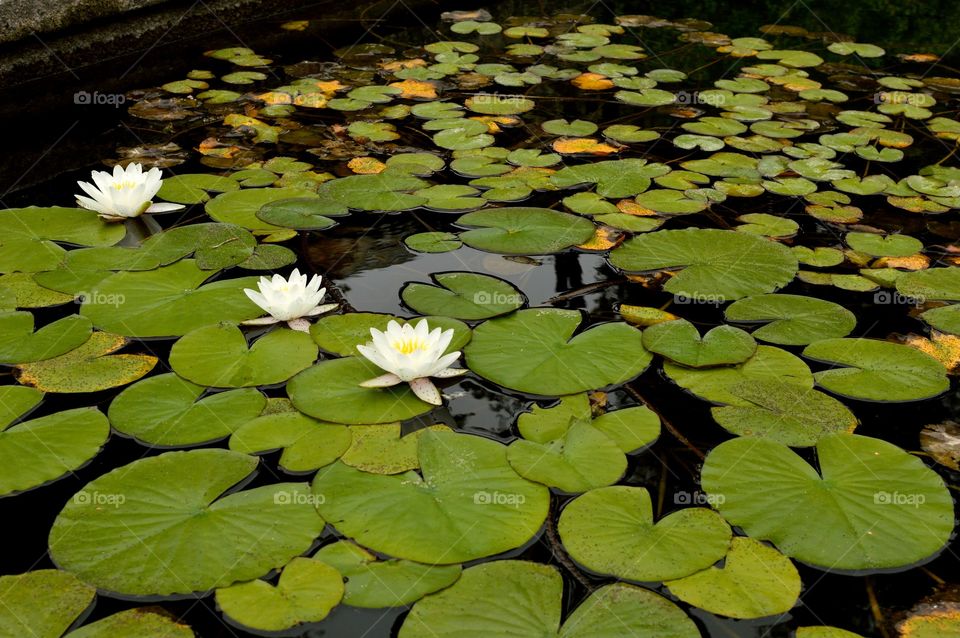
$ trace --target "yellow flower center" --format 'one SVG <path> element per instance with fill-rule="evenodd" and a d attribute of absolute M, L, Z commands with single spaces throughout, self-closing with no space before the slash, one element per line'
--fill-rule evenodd
<path fill-rule="evenodd" d="M 423 350 L 425 349 L 426 344 L 416 337 L 411 339 L 394 341 L 390 344 L 396 351 L 402 354 L 410 354 L 416 351 Z"/>
<path fill-rule="evenodd" d="M 122 182 L 115 182 L 111 185 L 113 189 L 120 191 L 121 190 L 132 189 L 137 187 L 138 183 L 134 181 L 127 180 Z"/>

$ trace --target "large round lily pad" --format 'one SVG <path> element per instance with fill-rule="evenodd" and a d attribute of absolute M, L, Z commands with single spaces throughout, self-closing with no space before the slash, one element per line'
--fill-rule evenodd
<path fill-rule="evenodd" d="M 171 452 L 129 463 L 90 482 L 70 500 L 57 517 L 50 532 L 50 554 L 55 563 L 101 589 L 128 595 L 167 595 L 201 592 L 260 577 L 306 551 L 325 525 L 313 507 L 307 485 L 298 483 L 279 483 L 223 495 L 250 475 L 258 464 L 256 457 L 220 449 L 206 449 L 186 452 Z"/>
<path fill-rule="evenodd" d="M 204 395 L 205 388 L 169 373 L 150 377 L 124 389 L 111 403 L 108 413 L 112 426 L 118 431 L 151 445 L 170 446 L 183 446 L 203 444 L 228 436 L 246 422 L 257 417 L 266 405 L 266 398 L 257 389 L 241 389 Z"/>
<path fill-rule="evenodd" d="M 409 472 L 398 475 L 369 474 L 337 462 L 319 471 L 313 485 L 318 511 L 342 534 L 373 550 L 390 556 L 432 564 L 454 564 L 497 554 L 523 545 L 538 532 L 547 514 L 549 500 L 546 488 L 521 478 L 507 463 L 505 446 L 479 436 L 431 431 L 421 436 L 418 449 L 421 473 Z"/>
<path fill-rule="evenodd" d="M 457 224 L 473 229 L 460 233 L 460 239 L 468 246 L 490 252 L 505 254 L 546 254 L 559 252 L 587 241 L 594 235 L 595 227 L 593 223 L 580 216 L 542 208 L 500 208 L 473 212 L 459 217 Z"/>
<path fill-rule="evenodd" d="M 950 301 L 960 301 L 960 267 L 947 267 L 943 268 L 935 268 L 905 273 L 897 279 L 896 285 L 899 292 L 904 295 L 922 302 L 935 300 Z"/>
<path fill-rule="evenodd" d="M 645 638 L 698 638 L 700 633 L 693 621 L 670 601 L 647 589 L 625 584 L 606 585 L 595 591 L 561 624 L 563 581 L 556 568 L 531 562 L 510 560 L 481 564 L 467 569 L 455 584 L 418 602 L 405 620 L 398 638 L 488 638 L 494 636 L 517 638 L 619 638 L 625 636 L 641 636 Z"/>
<path fill-rule="evenodd" d="M 761 237 L 734 231 L 696 228 L 692 229 L 655 231 L 632 238 L 611 252 L 610 259 L 613 265 L 624 270 L 638 272 L 668 269 L 681 270 L 664 285 L 664 290 L 693 303 L 718 303 L 757 294 L 769 293 L 789 283 L 795 277 L 798 267 L 797 259 L 786 246 Z"/>
<path fill-rule="evenodd" d="M 590 571 L 632 581 L 658 581 L 684 577 L 707 568 L 725 555 L 731 538 L 731 529 L 716 512 L 706 508 L 687 508 L 674 512 L 654 523 L 651 497 L 646 489 L 627 486 L 612 486 L 592 490 L 572 501 L 563 509 L 558 526 L 561 539 L 571 558 Z"/>
<path fill-rule="evenodd" d="M 170 352 L 170 365 L 177 374 L 195 383 L 212 387 L 244 387 L 282 383 L 311 365 L 317 356 L 317 346 L 307 333 L 283 328 L 277 328 L 260 337 L 249 348 L 245 336 L 236 325 L 220 324 L 200 328 L 185 335 L 174 344 Z"/>
<path fill-rule="evenodd" d="M 487 321 L 474 329 L 474 338 L 465 349 L 468 367 L 481 376 L 510 389 L 540 395 L 565 395 L 622 383 L 642 373 L 653 357 L 643 346 L 641 332 L 625 323 L 611 323 L 594 326 L 574 336 L 583 316 L 576 311 L 547 308 L 520 310 L 508 316 Z"/>
<path fill-rule="evenodd" d="M 264 312 L 243 294 L 244 287 L 256 290 L 257 279 L 253 277 L 217 281 L 202 285 L 213 273 L 199 269 L 194 260 L 184 259 L 168 266 L 142 272 L 119 272 L 108 277 L 95 286 L 82 305 L 81 314 L 90 319 L 97 328 L 126 336 L 147 337 L 161 337 L 180 336 L 197 328 L 223 321 L 237 322 L 260 317 Z"/>
<path fill-rule="evenodd" d="M 51 207 L 47 208 L 30 207 L 0 211 L 0 236 L 4 237 L 0 248 L 0 272 L 37 272 L 56 268 L 65 254 L 64 249 L 54 242 L 86 246 L 110 246 L 120 241 L 126 233 L 125 225 L 103 222 L 95 212 L 78 208 Z"/>
<path fill-rule="evenodd" d="M 885 441 L 853 434 L 837 433 L 825 436 L 816 444 L 819 471 L 784 445 L 770 440 L 741 438 L 724 442 L 709 452 L 702 471 L 702 485 L 709 495 L 713 496 L 722 515 L 732 524 L 740 527 L 751 537 L 773 542 L 784 554 L 824 569 L 855 570 L 878 570 L 905 567 L 932 556 L 946 544 L 954 528 L 953 500 L 941 478 L 912 455 Z"/>
<path fill-rule="evenodd" d="M 938 360 L 927 354 L 905 345 L 870 339 L 828 339 L 816 342 L 806 347 L 802 354 L 810 359 L 834 364 L 829 368 L 814 374 L 817 385 L 842 396 L 869 401 L 892 402 L 916 401 L 937 396 L 950 388 L 945 368 Z"/>
<path fill-rule="evenodd" d="M 282 230 L 281 226 L 269 223 L 257 216 L 257 212 L 264 206 L 275 201 L 296 198 L 317 198 L 317 194 L 309 189 L 292 188 L 256 188 L 222 193 L 205 203 L 205 209 L 210 218 L 216 221 L 234 224 L 255 231 L 271 231 Z"/>

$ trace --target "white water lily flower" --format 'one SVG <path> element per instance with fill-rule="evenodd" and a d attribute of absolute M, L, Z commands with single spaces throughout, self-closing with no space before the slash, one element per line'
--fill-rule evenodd
<path fill-rule="evenodd" d="M 173 211 L 184 208 L 181 204 L 165 203 L 153 204 L 152 200 L 162 185 L 161 170 L 155 167 L 144 173 L 141 163 L 131 163 L 125 168 L 115 165 L 112 175 L 104 171 L 92 171 L 93 184 L 78 180 L 78 186 L 90 196 L 76 195 L 77 204 L 84 208 L 95 211 L 104 219 L 110 221 L 120 221 L 138 216 L 146 212 L 152 213 Z"/>
<path fill-rule="evenodd" d="M 451 342 L 454 332 L 451 328 L 445 331 L 438 327 L 431 331 L 427 319 L 421 319 L 415 327 L 410 324 L 401 325 L 396 321 L 389 321 L 386 332 L 371 328 L 372 343 L 356 346 L 362 355 L 388 373 L 359 384 L 364 387 L 389 387 L 404 382 L 408 383 L 413 391 L 422 401 L 439 406 L 442 402 L 440 392 L 428 377 L 446 378 L 464 374 L 468 370 L 448 367 L 460 357 L 460 351 L 443 354 Z"/>
<path fill-rule="evenodd" d="M 261 277 L 258 283 L 259 292 L 251 289 L 243 289 L 248 298 L 269 314 L 269 316 L 242 322 L 247 325 L 267 325 L 285 321 L 293 329 L 304 331 L 309 329 L 307 318 L 317 316 L 333 309 L 338 304 L 322 304 L 327 288 L 319 288 L 322 280 L 321 275 L 314 275 L 309 281 L 306 274 L 301 275 L 298 269 L 294 269 L 289 278 L 285 280 L 280 274 L 275 274 L 272 279 Z"/>

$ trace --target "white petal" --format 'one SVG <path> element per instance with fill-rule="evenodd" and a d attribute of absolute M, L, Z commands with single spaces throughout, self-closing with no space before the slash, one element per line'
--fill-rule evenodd
<path fill-rule="evenodd" d="M 296 331 L 308 333 L 311 325 L 307 319 L 303 318 L 298 318 L 287 321 L 288 327 Z"/>
<path fill-rule="evenodd" d="M 442 399 L 439 391 L 433 383 L 427 378 L 418 378 L 413 380 L 409 381 L 409 385 L 414 394 L 423 401 L 433 405 L 442 405 Z"/>
<path fill-rule="evenodd" d="M 388 373 L 360 383 L 361 387 L 371 388 L 388 387 L 394 386 L 402 382 L 400 378 L 391 373 Z"/>
<path fill-rule="evenodd" d="M 182 204 L 170 203 L 152 203 L 145 212 L 150 213 L 161 213 L 170 212 L 183 209 L 186 207 Z"/>
<path fill-rule="evenodd" d="M 337 308 L 338 304 L 329 304 L 319 305 L 314 308 L 307 313 L 307 316 L 317 316 L 328 312 L 336 308 Z"/>
<path fill-rule="evenodd" d="M 437 378 L 448 378 L 460 376 L 467 373 L 469 371 L 467 369 L 457 368 L 446 368 L 432 374 L 431 376 Z"/>
<path fill-rule="evenodd" d="M 279 322 L 279 320 L 271 316 L 267 316 L 259 318 L 243 321 L 240 323 L 243 325 L 259 326 L 266 325 L 271 325 L 275 324 Z"/>

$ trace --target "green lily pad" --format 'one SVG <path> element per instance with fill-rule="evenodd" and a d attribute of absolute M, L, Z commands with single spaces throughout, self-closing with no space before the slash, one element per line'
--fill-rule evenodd
<path fill-rule="evenodd" d="M 887 235 L 880 235 L 872 233 L 856 232 L 848 232 L 845 237 L 846 243 L 855 250 L 877 257 L 895 257 L 910 256 L 923 250 L 923 242 L 910 236 L 897 234 Z"/>
<path fill-rule="evenodd" d="M 280 227 L 262 220 L 257 216 L 257 212 L 265 205 L 274 201 L 299 198 L 315 198 L 316 194 L 310 189 L 292 188 L 255 188 L 223 193 L 208 201 L 205 205 L 205 211 L 213 220 L 237 225 L 250 230 L 260 232 L 277 231 Z"/>
<path fill-rule="evenodd" d="M 250 475 L 258 463 L 254 457 L 221 449 L 206 449 L 183 452 L 172 452 L 139 460 L 103 475 L 87 484 L 60 512 L 50 532 L 50 556 L 55 563 L 101 589 L 133 596 L 187 594 L 226 586 L 260 577 L 306 551 L 325 525 L 313 507 L 306 484 L 280 483 L 222 495 Z M 203 552 L 192 551 L 197 547 L 205 547 Z"/>
<path fill-rule="evenodd" d="M 170 265 L 144 272 L 120 272 L 109 276 L 95 286 L 81 306 L 81 315 L 90 319 L 97 328 L 126 336 L 147 337 L 161 337 L 180 336 L 198 328 L 222 321 L 242 321 L 260 317 L 264 312 L 243 294 L 244 287 L 256 290 L 257 278 L 250 277 L 217 281 L 203 285 L 213 273 L 200 269 L 194 260 L 185 259 Z"/>
<path fill-rule="evenodd" d="M 443 316 L 431 316 L 420 318 L 404 319 L 391 315 L 375 313 L 354 312 L 340 315 L 329 315 L 322 318 L 311 326 L 310 334 L 319 346 L 325 351 L 342 356 L 353 356 L 358 354 L 357 345 L 365 345 L 371 341 L 370 329 L 374 328 L 385 332 L 390 321 L 395 320 L 402 324 L 408 323 L 415 324 L 422 319 L 426 319 L 431 330 L 436 327 L 454 330 L 454 335 L 445 353 L 461 349 L 473 337 L 470 328 L 463 322 Z"/>
<path fill-rule="evenodd" d="M 827 46 L 829 51 L 844 56 L 852 54 L 862 58 L 871 58 L 884 56 L 885 50 L 873 44 L 850 42 L 833 42 Z"/>
<path fill-rule="evenodd" d="M 827 339 L 815 342 L 804 349 L 803 355 L 811 359 L 833 364 L 831 368 L 818 372 L 814 376 L 818 385 L 838 395 L 868 401 L 893 402 L 917 401 L 937 396 L 950 388 L 944 367 L 938 360 L 927 354 L 905 345 L 870 339 L 855 339 Z"/>
<path fill-rule="evenodd" d="M 555 567 L 526 561 L 506 560 L 477 565 L 464 571 L 460 579 L 449 588 L 426 597 L 416 604 L 400 629 L 399 638 L 475 638 L 499 636 L 515 638 L 617 638 L 627 635 L 648 638 L 696 638 L 701 635 L 695 624 L 670 601 L 647 589 L 621 583 L 604 586 L 595 591 L 561 624 L 563 596 L 563 580 Z M 506 614 L 503 600 L 514 601 Z"/>
<path fill-rule="evenodd" d="M 752 356 L 756 350 L 756 343 L 749 333 L 731 326 L 722 325 L 709 330 L 702 338 L 694 324 L 682 319 L 654 324 L 643 331 L 643 344 L 646 349 L 682 365 L 694 368 L 700 368 L 743 363 Z"/>
<path fill-rule="evenodd" d="M 468 246 L 481 250 L 504 254 L 547 254 L 560 252 L 570 247 L 584 243 L 594 235 L 595 224 L 579 216 L 541 208 L 498 208 L 469 213 L 460 217 L 457 223 L 471 229 L 460 233 L 460 239 Z"/>
<path fill-rule="evenodd" d="M 321 230 L 332 227 L 336 222 L 331 217 L 346 215 L 350 209 L 344 204 L 333 200 L 314 197 L 298 197 L 286 199 L 276 199 L 263 204 L 255 213 L 257 218 L 274 226 L 304 230 Z"/>
<path fill-rule="evenodd" d="M 40 638 L 59 638 L 93 603 L 96 593 L 95 588 L 83 582 L 73 574 L 55 569 L 41 569 L 20 574 L 0 576 L 0 631 L 7 636 L 28 636 Z"/>
<path fill-rule="evenodd" d="M 783 294 L 768 294 L 753 296 L 736 301 L 725 310 L 724 316 L 729 321 L 766 323 L 751 333 L 758 340 L 781 345 L 807 345 L 819 340 L 846 336 L 855 328 L 857 319 L 854 314 L 838 304 L 818 298 Z"/>
<path fill-rule="evenodd" d="M 591 135 L 598 130 L 598 126 L 593 122 L 582 120 L 574 120 L 571 122 L 564 119 L 547 120 L 541 124 L 542 129 L 548 134 L 565 136 L 584 137 Z"/>
<path fill-rule="evenodd" d="M 622 477 L 627 468 L 627 460 L 618 443 L 586 421 L 572 423 L 561 436 L 544 442 L 518 439 L 507 448 L 507 459 L 514 470 L 525 478 L 565 492 L 576 493 L 613 484 Z"/>
<path fill-rule="evenodd" d="M 0 395 L 8 412 L 0 436 L 0 461 L 7 470 L 0 481 L 0 495 L 6 495 L 36 487 L 57 479 L 79 468 L 95 456 L 106 442 L 110 432 L 109 424 L 104 415 L 94 408 L 80 408 L 64 411 L 8 427 L 9 423 L 30 410 L 38 403 L 42 395 L 35 390 L 16 386 L 3 386 Z"/>
<path fill-rule="evenodd" d="M 456 234 L 447 232 L 425 232 L 416 234 L 406 237 L 404 240 L 405 245 L 413 251 L 425 253 L 440 253 L 449 252 L 457 249 L 462 246 L 462 243 Z"/>
<path fill-rule="evenodd" d="M 665 362 L 663 368 L 667 376 L 676 383 L 695 395 L 713 403 L 740 406 L 751 406 L 750 402 L 734 394 L 731 390 L 745 381 L 760 380 L 777 380 L 798 386 L 802 389 L 812 388 L 814 377 L 807 365 L 799 358 L 784 350 L 774 347 L 761 345 L 757 347 L 756 353 L 743 364 L 716 368 L 696 369 Z"/>
<path fill-rule="evenodd" d="M 630 271 L 647 271 L 678 268 L 683 269 L 664 285 L 664 290 L 685 298 L 693 303 L 718 303 L 757 294 L 769 293 L 789 283 L 797 272 L 797 261 L 788 248 L 780 244 L 748 234 L 732 231 L 696 228 L 680 230 L 664 230 L 633 237 L 610 253 L 611 263 L 616 267 Z"/>
<path fill-rule="evenodd" d="M 744 223 L 736 227 L 736 231 L 776 238 L 793 237 L 799 229 L 799 224 L 793 220 L 778 216 L 761 213 L 754 213 L 739 216 L 737 220 Z"/>
<path fill-rule="evenodd" d="M 218 193 L 236 191 L 241 187 L 234 179 L 208 174 L 181 174 L 164 179 L 156 196 L 164 200 L 184 204 L 193 204 L 204 203 L 210 199 L 210 192 Z"/>
<path fill-rule="evenodd" d="M 643 192 L 649 188 L 652 179 L 669 173 L 669 167 L 659 163 L 650 163 L 642 159 L 626 159 L 620 160 L 603 161 L 580 165 L 566 167 L 550 176 L 550 181 L 559 188 L 568 188 L 589 184 L 596 184 L 596 193 L 602 196 L 613 198 L 631 197 Z"/>
<path fill-rule="evenodd" d="M 332 200 L 351 209 L 379 212 L 392 212 L 413 209 L 425 203 L 428 198 L 410 193 L 430 186 L 427 182 L 417 177 L 401 172 L 386 171 L 380 174 L 362 175 L 355 175 L 328 181 L 321 185 L 318 192 L 322 198 Z"/>
<path fill-rule="evenodd" d="M 943 307 L 935 308 L 926 311 L 921 314 L 922 320 L 932 327 L 943 332 L 954 334 L 960 334 L 960 305 L 951 305 Z"/>
<path fill-rule="evenodd" d="M 60 356 L 40 361 L 17 366 L 17 378 L 19 383 L 31 386 L 45 392 L 64 393 L 79 393 L 94 392 L 128 384 L 146 375 L 159 362 L 156 356 L 141 354 L 110 354 L 128 344 L 127 339 L 121 336 L 104 332 L 94 332 L 83 345 Z"/>
<path fill-rule="evenodd" d="M 406 606 L 412 604 L 426 595 L 450 586 L 460 577 L 461 569 L 460 565 L 426 565 L 402 559 L 379 560 L 375 555 L 350 542 L 339 541 L 325 546 L 316 552 L 313 557 L 334 567 L 343 575 L 346 581 L 343 604 L 355 607 L 375 609 Z"/>
<path fill-rule="evenodd" d="M 400 424 L 387 424 L 363 425 L 350 426 L 352 438 L 349 448 L 341 457 L 342 463 L 363 471 L 376 474 L 397 474 L 411 470 L 419 469 L 418 449 L 419 439 L 426 431 L 453 431 L 447 426 L 438 424 L 422 428 L 403 436 Z"/>
<path fill-rule="evenodd" d="M 561 513 L 558 529 L 563 544 L 573 560 L 592 572 L 634 581 L 659 581 L 684 577 L 709 567 L 725 555 L 731 539 L 731 527 L 715 512 L 706 508 L 685 508 L 672 513 L 654 523 L 651 497 L 644 487 L 614 486 L 592 490 L 568 503 Z"/>
<path fill-rule="evenodd" d="M 343 577 L 335 568 L 320 561 L 302 557 L 296 557 L 284 567 L 276 587 L 263 580 L 253 580 L 217 590 L 215 596 L 217 604 L 225 616 L 241 626 L 262 632 L 285 631 L 305 623 L 320 622 L 340 601 L 344 592 Z"/>
<path fill-rule="evenodd" d="M 802 585 L 800 576 L 792 562 L 777 550 L 751 538 L 734 536 L 722 567 L 711 567 L 681 579 L 665 583 L 672 593 L 683 601 L 717 615 L 740 619 L 762 618 L 786 613 L 797 603 Z"/>
<path fill-rule="evenodd" d="M 231 450 L 251 454 L 258 454 L 278 449 L 283 449 L 279 462 L 280 467 L 289 472 L 309 472 L 329 464 L 341 457 L 351 446 L 351 432 L 345 425 L 324 423 L 295 411 L 264 415 L 247 421 L 233 432 L 229 444 Z"/>
<path fill-rule="evenodd" d="M 66 251 L 55 242 L 85 246 L 110 246 L 122 240 L 127 230 L 124 225 L 102 221 L 95 212 L 78 208 L 53 207 L 49 208 L 30 207 L 0 211 L 0 235 L 4 238 L 0 250 L 0 272 L 33 272 L 55 269 Z"/>
<path fill-rule="evenodd" d="M 111 403 L 108 412 L 111 424 L 117 431 L 150 445 L 169 446 L 185 446 L 205 444 L 228 436 L 246 422 L 256 418 L 266 405 L 266 398 L 256 389 L 241 389 L 204 395 L 205 388 L 169 373 L 150 377 L 124 389 Z"/>
<path fill-rule="evenodd" d="M 887 442 L 859 435 L 837 433 L 824 436 L 816 446 L 820 472 L 784 445 L 769 440 L 741 438 L 723 442 L 709 453 L 702 469 L 702 485 L 709 494 L 724 497 L 717 500 L 721 515 L 753 538 L 772 541 L 781 552 L 806 563 L 830 570 L 878 570 L 904 567 L 925 559 L 940 550 L 950 538 L 954 524 L 953 501 L 941 478 L 916 457 Z M 813 531 L 810 520 L 818 521 Z"/>
<path fill-rule="evenodd" d="M 745 405 L 733 405 L 711 408 L 712 417 L 725 429 L 740 436 L 752 436 L 768 439 L 796 447 L 813 446 L 824 436 L 833 432 L 852 432 L 858 425 L 858 419 L 843 403 L 817 390 L 775 380 L 764 379 L 746 381 L 729 389 L 731 394 L 743 401 Z"/>
<path fill-rule="evenodd" d="M 318 511 L 342 534 L 373 550 L 395 557 L 431 564 L 453 564 L 493 555 L 521 546 L 537 533 L 547 514 L 549 499 L 546 488 L 521 478 L 507 463 L 505 446 L 485 438 L 473 435 L 430 431 L 421 436 L 418 449 L 422 476 L 413 472 L 396 475 L 369 474 L 337 462 L 319 471 L 313 485 Z"/>
<path fill-rule="evenodd" d="M 652 357 L 643 346 L 641 332 L 624 323 L 610 323 L 598 325 L 573 336 L 583 318 L 578 311 L 539 308 L 518 311 L 508 316 L 486 321 L 474 329 L 474 337 L 465 349 L 468 367 L 479 375 L 504 387 L 527 393 L 555 396 L 575 393 L 623 383 L 637 376 L 647 368 Z"/>
<path fill-rule="evenodd" d="M 218 324 L 197 329 L 180 338 L 171 348 L 169 359 L 170 367 L 181 377 L 198 384 L 213 387 L 244 387 L 282 383 L 308 367 L 316 360 L 318 348 L 309 335 L 303 332 L 282 328 L 274 329 L 259 338 L 250 346 L 239 327 L 229 324 Z"/>
<path fill-rule="evenodd" d="M 404 303 L 418 313 L 425 314 L 445 315 L 459 320 L 481 320 L 511 312 L 524 304 L 525 298 L 522 293 L 507 282 L 492 276 L 467 272 L 449 272 L 430 275 L 436 285 L 413 282 L 407 284 L 401 291 L 401 297 Z"/>
<path fill-rule="evenodd" d="M 901 277 L 897 279 L 896 285 L 898 292 L 908 297 L 922 301 L 934 300 L 949 301 L 960 301 L 960 268 L 954 267 L 946 267 L 944 268 L 932 268 L 924 270 L 906 273 Z"/>
<path fill-rule="evenodd" d="M 0 364 L 17 364 L 45 360 L 62 355 L 84 344 L 90 337 L 92 330 L 91 322 L 86 318 L 75 315 L 68 316 L 47 325 L 34 332 L 34 318 L 31 313 L 24 311 L 0 313 Z"/>
<path fill-rule="evenodd" d="M 134 638 L 147 635 L 151 638 L 196 638 L 193 630 L 188 626 L 179 622 L 175 617 L 157 608 L 136 608 L 119 612 L 68 633 L 68 638 Z"/>
<path fill-rule="evenodd" d="M 365 388 L 358 385 L 383 374 L 383 370 L 364 359 L 355 357 L 322 361 L 302 372 L 288 382 L 287 392 L 297 409 L 317 419 L 334 423 L 357 424 L 387 423 L 409 419 L 429 412 L 433 406 L 417 398 L 406 383 L 387 388 Z"/>

